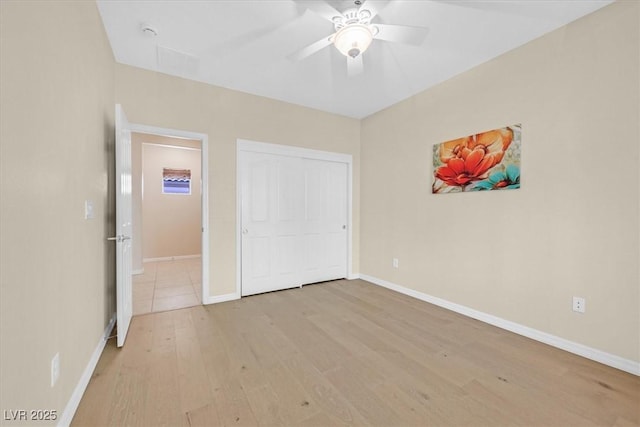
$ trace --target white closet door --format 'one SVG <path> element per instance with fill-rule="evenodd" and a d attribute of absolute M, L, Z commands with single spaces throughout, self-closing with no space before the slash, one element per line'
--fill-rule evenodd
<path fill-rule="evenodd" d="M 294 287 L 310 283 L 347 277 L 347 199 L 348 193 L 347 164 L 336 162 L 246 151 L 239 151 L 241 197 L 241 292 L 243 296 Z"/>
<path fill-rule="evenodd" d="M 302 226 L 303 264 L 303 280 L 304 284 L 347 277 L 347 165 L 342 163 L 318 160 L 304 159 L 303 166 L 305 181 L 304 217 Z"/>
<path fill-rule="evenodd" d="M 304 199 L 303 179 L 299 159 L 290 157 L 248 152 L 241 152 L 242 218 L 242 270 L 242 296 L 299 286 L 301 284 L 299 240 L 302 211 L 300 200 Z"/>

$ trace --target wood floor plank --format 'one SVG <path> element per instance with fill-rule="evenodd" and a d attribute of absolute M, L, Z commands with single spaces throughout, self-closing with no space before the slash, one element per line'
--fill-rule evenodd
<path fill-rule="evenodd" d="M 336 426 L 345 425 L 364 426 L 368 424 L 359 412 L 350 404 L 346 398 L 342 396 L 336 387 L 328 381 L 326 377 L 312 365 L 306 362 L 301 355 L 295 355 L 284 361 L 285 366 L 308 393 L 309 393 L 311 402 L 319 408 L 331 421 L 328 425 Z M 309 417 L 308 422 L 312 424 L 317 417 Z"/>
<path fill-rule="evenodd" d="M 187 413 L 188 427 L 202 427 L 219 426 L 223 424 L 220 418 L 218 410 L 215 403 L 211 403 L 199 408 L 192 410 Z"/>
<path fill-rule="evenodd" d="M 146 424 L 144 417 L 148 393 L 148 384 L 145 377 L 146 375 L 145 368 L 122 366 L 118 374 L 111 401 L 110 409 L 105 424 L 111 426 L 142 426 Z"/>
<path fill-rule="evenodd" d="M 121 366 L 122 359 L 119 351 L 116 346 L 115 339 L 111 339 L 107 343 L 89 383 L 83 399 L 84 404 L 79 406 L 73 420 L 75 426 L 90 426 L 95 425 L 97 420 L 102 425 L 106 425 L 108 415 L 111 409 L 113 395 L 115 386 Z"/>
<path fill-rule="evenodd" d="M 133 318 L 124 348 L 118 349 L 112 339 L 108 342 L 71 425 L 76 426 L 341 426 L 404 426 L 623 427 L 640 425 L 640 378 L 360 280 L 329 282 L 212 305 L 138 316 Z"/>
<path fill-rule="evenodd" d="M 252 409 L 251 404 L 243 387 L 236 378 L 228 377 L 213 389 L 213 398 L 221 424 L 224 426 L 255 426 L 259 425 Z"/>
<path fill-rule="evenodd" d="M 181 393 L 176 363 L 176 358 L 174 354 L 164 352 L 162 353 L 152 353 L 149 363 L 149 369 L 146 370 L 148 385 L 147 403 L 144 408 L 144 424 L 148 425 L 172 427 L 188 426 L 188 420 L 185 412 L 181 405 Z"/>
<path fill-rule="evenodd" d="M 288 310 L 288 307 L 280 304 L 272 307 L 267 306 L 262 309 L 289 340 L 296 342 L 298 348 L 321 372 L 336 367 L 342 359 L 350 356 L 349 351 L 339 344 L 331 337 L 318 328 L 304 316 L 297 316 Z"/>
<path fill-rule="evenodd" d="M 325 413 L 317 413 L 311 417 L 299 423 L 298 426 L 303 427 L 320 427 L 335 426 L 340 425 L 335 423 L 335 422 L 330 416 Z"/>
<path fill-rule="evenodd" d="M 176 330 L 176 342 L 177 370 L 179 378 L 179 385 L 180 393 L 179 398 L 181 410 L 185 413 L 206 405 L 212 401 L 210 383 L 206 375 L 201 375 L 205 370 L 200 346 L 194 329 L 180 328 Z"/>
<path fill-rule="evenodd" d="M 460 344 L 447 337 L 444 333 L 440 332 L 442 328 L 427 328 L 428 323 L 423 326 L 416 326 L 403 321 L 394 315 L 382 312 L 374 316 L 369 315 L 366 311 L 361 310 L 358 304 L 353 299 L 347 300 L 340 297 L 340 293 L 330 292 L 321 288 L 313 296 L 324 303 L 325 307 L 333 307 L 334 313 L 340 313 L 343 317 L 347 312 L 349 317 L 356 315 L 366 319 L 393 334 L 404 338 L 428 352 L 432 353 L 436 353 L 446 348 L 451 348 L 459 346 Z M 420 336 L 423 339 L 415 340 L 416 336 Z"/>
<path fill-rule="evenodd" d="M 373 393 L 371 389 L 375 384 L 370 381 L 371 377 L 363 375 L 363 370 L 359 369 L 355 369 L 360 362 L 354 359 L 350 358 L 343 362 L 343 365 L 330 371 L 323 373 L 327 378 L 358 411 L 366 420 L 368 424 L 375 426 L 389 426 L 402 424 L 400 416 L 385 402 Z"/>
<path fill-rule="evenodd" d="M 247 397 L 253 413 L 261 426 L 282 426 L 287 425 L 285 414 L 283 414 L 284 408 L 281 402 L 276 394 L 268 384 L 247 391 Z"/>
<path fill-rule="evenodd" d="M 379 355 L 391 362 L 387 375 L 395 375 L 403 373 L 404 377 L 400 382 L 406 385 L 412 385 L 409 394 L 420 396 L 427 393 L 432 394 L 445 392 L 455 394 L 461 392 L 460 386 L 474 378 L 477 374 L 476 370 L 466 369 L 457 369 L 455 373 L 464 372 L 463 379 L 455 382 L 438 374 L 438 370 L 434 370 L 425 363 L 429 355 L 412 344 L 423 337 L 413 335 L 410 340 L 398 336 L 358 315 L 352 315 L 346 320 L 338 321 L 331 317 L 315 316 L 309 318 L 328 331 L 346 347 L 354 353 L 376 358 L 381 369 L 387 362 L 380 362 Z M 424 378 L 429 387 L 421 387 L 413 381 L 415 376 Z M 457 375 L 453 378 L 457 379 L 461 375 Z"/>
<path fill-rule="evenodd" d="M 278 364 L 264 370 L 267 382 L 277 397 L 278 403 L 283 419 L 285 425 L 295 425 L 319 412 L 319 407 L 313 401 L 310 394 L 301 385 L 294 375 L 281 364 Z"/>

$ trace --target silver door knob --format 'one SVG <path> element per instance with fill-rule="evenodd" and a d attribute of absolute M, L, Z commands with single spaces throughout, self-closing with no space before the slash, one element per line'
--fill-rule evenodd
<path fill-rule="evenodd" d="M 244 234 L 248 234 L 248 229 L 244 228 L 243 227 L 242 233 Z"/>

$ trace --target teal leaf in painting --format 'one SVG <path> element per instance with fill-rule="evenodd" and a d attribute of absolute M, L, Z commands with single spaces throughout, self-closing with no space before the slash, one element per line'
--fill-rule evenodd
<path fill-rule="evenodd" d="M 514 165 L 508 165 L 505 171 L 498 171 L 491 174 L 488 179 L 476 183 L 469 191 L 480 191 L 502 189 L 515 189 L 520 188 L 520 168 Z"/>
<path fill-rule="evenodd" d="M 477 182 L 475 186 L 469 190 L 473 191 L 488 190 L 489 190 L 493 189 L 493 185 L 489 180 L 485 180 L 483 181 Z"/>
<path fill-rule="evenodd" d="M 506 175 L 510 183 L 519 183 L 520 175 L 520 170 L 518 166 L 512 164 L 506 167 Z"/>

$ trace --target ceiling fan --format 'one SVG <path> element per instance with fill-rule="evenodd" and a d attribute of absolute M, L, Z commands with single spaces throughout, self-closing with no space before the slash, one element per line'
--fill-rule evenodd
<path fill-rule="evenodd" d="M 335 32 L 305 47 L 288 57 L 293 60 L 302 60 L 333 44 L 347 59 L 347 70 L 350 77 L 363 73 L 363 62 L 362 55 L 375 39 L 392 42 L 419 45 L 423 42 L 428 32 L 428 28 L 402 25 L 392 25 L 372 22 L 389 1 L 354 0 L 354 6 L 341 12 L 325 1 L 311 0 L 296 2 L 329 21 L 333 24 Z"/>

